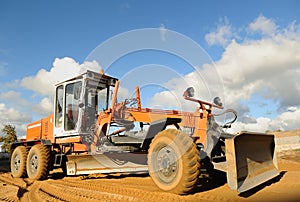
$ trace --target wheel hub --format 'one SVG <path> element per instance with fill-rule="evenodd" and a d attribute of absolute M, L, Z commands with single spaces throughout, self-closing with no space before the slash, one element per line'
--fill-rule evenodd
<path fill-rule="evenodd" d="M 14 167 L 14 168 L 17 172 L 19 170 L 20 164 L 20 156 L 18 155 L 17 154 L 13 160 L 14 165 L 13 163 Z"/>
<path fill-rule="evenodd" d="M 35 172 L 37 170 L 38 166 L 38 159 L 37 155 L 33 155 L 31 159 L 30 160 L 30 168 L 32 172 Z"/>
<path fill-rule="evenodd" d="M 177 166 L 178 168 L 176 154 L 172 148 L 168 146 L 167 146 L 163 148 L 158 152 L 157 158 L 158 172 L 160 176 L 165 180 L 163 181 L 171 181 L 172 177 L 176 175 L 177 171 Z"/>

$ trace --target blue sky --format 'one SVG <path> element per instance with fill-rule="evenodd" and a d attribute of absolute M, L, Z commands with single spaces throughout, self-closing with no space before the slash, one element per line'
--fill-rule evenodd
<path fill-rule="evenodd" d="M 205 41 L 204 35 L 214 28 L 218 22 L 226 16 L 232 25 L 239 28 L 245 26 L 260 14 L 275 19 L 281 24 L 285 25 L 299 18 L 299 11 L 300 3 L 296 1 L 228 1 L 224 2 L 216 1 L 190 1 L 186 2 L 172 1 L 131 1 L 89 1 L 85 2 L 77 0 L 73 1 L 0 1 L 0 15 L 1 31 L 0 35 L 1 51 L 1 60 L 9 64 L 9 68 L 1 71 L 10 79 L 24 77 L 24 72 L 28 75 L 35 74 L 38 68 L 50 68 L 55 57 L 69 56 L 82 63 L 87 54 L 95 48 L 100 43 L 117 34 L 134 29 L 145 28 L 155 28 L 163 24 L 169 29 L 187 35 L 204 47 L 213 58 L 219 58 L 222 51 L 219 47 L 209 47 Z"/>
<path fill-rule="evenodd" d="M 278 129 L 291 129 L 298 127 L 299 121 L 290 119 L 300 116 L 300 100 L 292 96 L 299 93 L 299 65 L 297 44 L 299 44 L 300 2 L 296 0 L 278 1 L 168 1 L 70 1 L 14 1 L 2 0 L 0 6 L 0 112 L 8 117 L 15 117 L 11 120 L 2 118 L 0 122 L 5 123 L 10 122 L 16 125 L 19 131 L 23 134 L 26 123 L 43 116 L 49 112 L 46 108 L 51 108 L 51 93 L 46 93 L 52 89 L 35 89 L 36 81 L 39 71 L 51 72 L 53 67 L 62 68 L 64 62 L 77 66 L 72 61 L 63 59 L 68 57 L 78 64 L 84 63 L 86 57 L 100 44 L 114 36 L 131 30 L 147 28 L 168 29 L 179 33 L 198 43 L 210 57 L 218 70 L 224 82 L 227 103 L 237 108 L 241 117 L 237 129 L 257 130 Z M 172 68 L 183 78 L 192 77 L 193 69 L 184 61 L 169 54 L 148 51 L 141 53 L 134 53 L 117 61 L 109 73 L 115 76 L 122 76 L 132 68 L 138 67 L 149 64 L 159 64 Z M 292 51 L 290 55 L 274 63 L 287 67 L 286 71 L 272 64 L 272 57 L 276 57 L 277 52 L 264 49 L 268 44 L 272 50 L 282 48 L 283 54 Z M 165 95 L 162 88 L 158 95 L 153 92 L 154 98 L 145 97 L 146 103 L 166 107 L 167 103 L 158 103 Z M 275 79 L 282 71 L 287 73 L 280 78 L 283 82 L 273 86 L 270 84 L 279 81 Z M 271 58 L 269 63 L 260 63 L 262 56 Z M 179 87 L 173 84 L 171 91 L 180 94 Z M 161 82 L 167 84 L 171 78 L 165 76 L 166 80 Z M 292 65 L 285 61 L 294 61 Z M 253 56 L 248 58 L 248 51 Z M 231 66 L 239 64 L 240 68 Z M 243 68 L 243 60 L 247 64 Z M 236 77 L 243 78 L 240 82 Z M 287 89 L 282 88 L 286 85 Z"/>

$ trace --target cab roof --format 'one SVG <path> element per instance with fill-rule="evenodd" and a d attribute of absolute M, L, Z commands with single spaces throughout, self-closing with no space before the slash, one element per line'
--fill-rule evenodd
<path fill-rule="evenodd" d="M 86 71 L 80 74 L 79 75 L 65 80 L 57 83 L 54 85 L 56 86 L 72 81 L 79 79 L 86 78 L 92 80 L 99 81 L 103 83 L 108 83 L 108 82 L 112 83 L 116 83 L 114 82 L 118 80 L 118 79 L 105 74 L 94 72 L 96 71 L 86 70 Z"/>

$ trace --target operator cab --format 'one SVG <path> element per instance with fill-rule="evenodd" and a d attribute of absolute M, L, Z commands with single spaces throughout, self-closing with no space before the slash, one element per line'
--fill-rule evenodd
<path fill-rule="evenodd" d="M 57 84 L 56 89 L 54 111 L 54 136 L 57 137 L 80 135 L 86 134 L 93 129 L 93 126 L 96 122 L 98 114 L 110 107 L 112 94 L 117 79 L 106 75 L 87 70 L 85 73 L 73 78 Z"/>

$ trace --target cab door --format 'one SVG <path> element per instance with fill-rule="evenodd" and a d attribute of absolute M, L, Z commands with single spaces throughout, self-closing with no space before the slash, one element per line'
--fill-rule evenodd
<path fill-rule="evenodd" d="M 82 80 L 77 80 L 75 81 L 69 82 L 60 85 L 56 87 L 55 104 L 55 112 L 54 117 L 55 121 L 54 134 L 57 137 L 62 136 L 66 136 L 77 135 L 80 127 L 80 119 L 82 112 L 81 113 L 80 103 L 82 103 Z"/>

